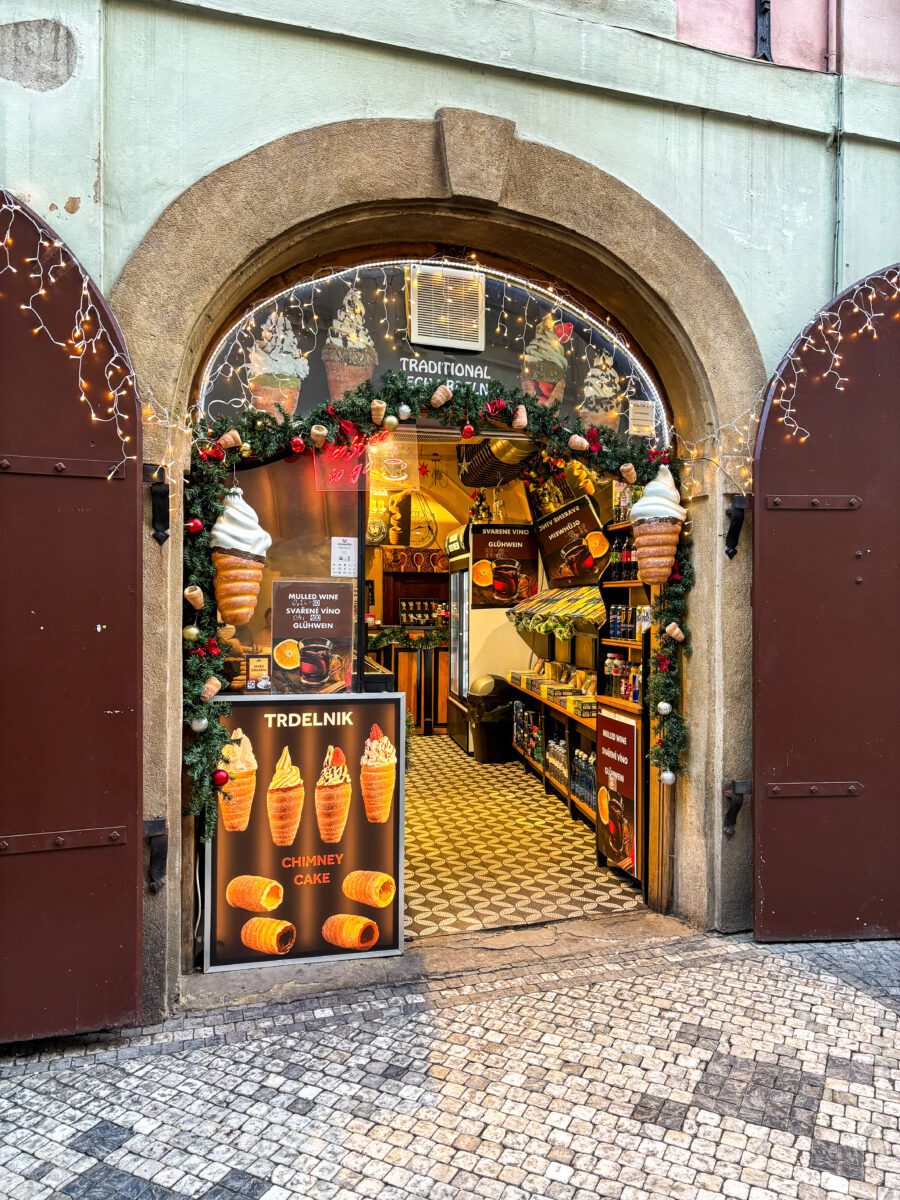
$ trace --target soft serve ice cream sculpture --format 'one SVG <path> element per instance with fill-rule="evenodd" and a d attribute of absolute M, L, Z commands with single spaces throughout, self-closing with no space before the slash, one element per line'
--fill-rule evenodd
<path fill-rule="evenodd" d="M 302 354 L 290 323 L 283 312 L 277 311 L 270 315 L 261 328 L 259 339 L 252 347 L 247 372 L 254 406 L 273 415 L 279 423 L 283 420 L 276 404 L 289 416 L 293 415 L 298 401 L 301 383 L 309 375 L 309 363 Z"/>
<path fill-rule="evenodd" d="M 271 545 L 272 538 L 261 526 L 257 514 L 243 498 L 242 490 L 235 486 L 226 493 L 222 512 L 212 527 L 210 539 L 215 576 L 214 588 L 217 606 L 225 623 L 236 626 L 246 624 L 253 616 L 257 603 L 267 551 Z"/>
<path fill-rule="evenodd" d="M 639 579 L 646 584 L 661 584 L 666 582 L 671 574 L 678 542 L 687 512 L 680 504 L 680 496 L 668 467 L 664 465 L 659 468 L 657 476 L 644 488 L 642 497 L 632 505 L 631 514 L 634 540 L 637 554 Z"/>
<path fill-rule="evenodd" d="M 352 391 L 365 382 L 371 380 L 379 358 L 373 341 L 365 325 L 365 310 L 360 291 L 351 287 L 331 324 L 322 355 L 332 402 L 339 402 L 347 391 Z"/>

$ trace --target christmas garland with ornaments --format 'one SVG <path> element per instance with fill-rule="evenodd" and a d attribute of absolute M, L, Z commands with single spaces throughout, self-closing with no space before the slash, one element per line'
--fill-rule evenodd
<path fill-rule="evenodd" d="M 445 428 L 457 428 L 463 441 L 502 427 L 525 433 L 542 447 L 525 465 L 521 478 L 532 489 L 563 478 L 567 463 L 574 461 L 591 470 L 645 486 L 669 463 L 669 453 L 629 440 L 606 428 L 584 427 L 577 413 L 565 416 L 518 389 L 491 382 L 487 396 L 477 395 L 471 384 L 434 381 L 409 382 L 406 376 L 393 371 L 384 376 L 377 389 L 368 381 L 335 403 L 325 404 L 302 416 L 289 415 L 276 403 L 274 413 L 246 407 L 238 416 L 207 421 L 195 431 L 190 474 L 185 487 L 184 596 L 188 619 L 184 627 L 183 713 L 191 734 L 184 752 L 184 766 L 192 784 L 188 811 L 199 818 L 201 839 L 208 840 L 215 830 L 218 790 L 228 783 L 228 774 L 220 765 L 229 734 L 216 718 L 229 710 L 220 703 L 212 710 L 209 704 L 226 683 L 214 587 L 215 571 L 211 555 L 210 530 L 222 511 L 230 471 L 245 463 L 323 454 L 335 446 L 358 446 L 380 431 L 392 432 L 419 414 L 436 417 Z M 680 539 L 672 572 L 654 604 L 654 617 L 660 632 L 651 661 L 647 696 L 653 708 L 654 738 L 649 755 L 669 785 L 682 770 L 688 729 L 678 710 L 681 691 L 681 655 L 689 649 L 686 610 L 692 579 L 689 542 Z M 678 463 L 670 464 L 677 477 Z"/>

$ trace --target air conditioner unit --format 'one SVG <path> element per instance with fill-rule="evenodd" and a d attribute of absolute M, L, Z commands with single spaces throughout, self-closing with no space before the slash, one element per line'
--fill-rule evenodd
<path fill-rule="evenodd" d="M 411 267 L 409 281 L 410 341 L 415 344 L 460 350 L 483 351 L 485 344 L 485 277 L 480 272 L 428 264 Z"/>

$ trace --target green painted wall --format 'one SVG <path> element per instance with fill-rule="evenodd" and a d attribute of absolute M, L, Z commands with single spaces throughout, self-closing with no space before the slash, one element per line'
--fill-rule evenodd
<path fill-rule="evenodd" d="M 132 251 L 166 205 L 200 176 L 261 144 L 299 128 L 360 116 L 431 117 L 442 105 L 474 108 L 515 119 L 520 136 L 559 147 L 619 177 L 669 214 L 717 263 L 744 304 L 768 365 L 773 367 L 803 322 L 831 295 L 835 222 L 835 157 L 827 142 L 837 114 L 837 79 L 702 51 L 668 40 L 669 8 L 635 3 L 636 30 L 603 24 L 604 13 L 621 22 L 626 4 L 599 6 L 596 20 L 587 5 L 561 4 L 558 11 L 486 0 L 431 0 L 427 6 L 388 0 L 296 4 L 287 0 L 216 0 L 178 4 L 112 0 L 60 0 L 49 15 L 71 27 L 80 46 L 75 75 L 58 89 L 40 92 L 0 78 L 0 103 L 8 116 L 0 137 L 2 181 L 52 219 L 108 291 Z M 900 257 L 896 197 L 900 192 L 900 88 L 848 79 L 844 98 L 845 146 L 842 283 Z M 3 20 L 46 18 L 48 6 L 11 0 Z M 62 208 L 70 195 L 81 198 L 74 214 Z M 254 203 L 250 195 L 234 197 L 235 205 Z"/>

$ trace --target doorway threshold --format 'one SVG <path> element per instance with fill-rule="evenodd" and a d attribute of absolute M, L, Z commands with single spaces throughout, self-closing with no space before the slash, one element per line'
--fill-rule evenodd
<path fill-rule="evenodd" d="M 450 983 L 454 978 L 519 966 L 534 966 L 535 960 L 555 961 L 579 956 L 596 949 L 625 954 L 631 949 L 696 934 L 694 930 L 679 919 L 642 909 L 636 911 L 524 925 L 431 935 L 408 942 L 402 956 L 376 959 L 336 960 L 242 971 L 182 975 L 180 983 L 179 1012 L 273 1008 L 272 1018 L 277 1020 L 277 1006 L 307 999 L 313 1008 L 319 1005 L 330 1008 L 342 1003 L 341 993 L 385 989 L 385 998 L 398 985 Z"/>

